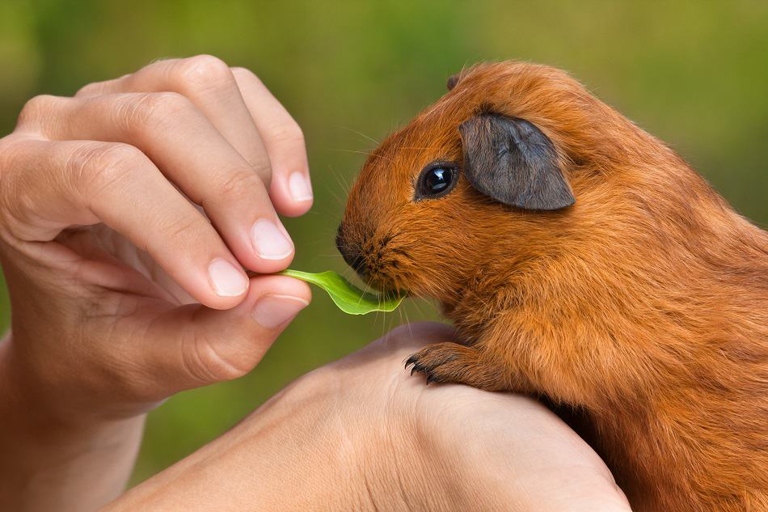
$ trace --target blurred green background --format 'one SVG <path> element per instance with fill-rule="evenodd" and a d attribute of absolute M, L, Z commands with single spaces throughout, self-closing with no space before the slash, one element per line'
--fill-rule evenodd
<path fill-rule="evenodd" d="M 209 53 L 255 71 L 292 113 L 305 131 L 317 199 L 312 212 L 301 219 L 285 221 L 298 247 L 294 267 L 308 270 L 345 269 L 332 244 L 347 188 L 373 143 L 442 95 L 447 77 L 475 61 L 515 58 L 552 64 L 570 70 L 597 94 L 651 132 L 668 142 L 700 171 L 739 211 L 765 228 L 768 220 L 768 1 L 657 2 L 569 1 L 548 2 L 411 0 L 407 1 L 273 1 L 235 0 L 117 1 L 0 0 L 0 134 L 10 133 L 24 101 L 38 93 L 70 95 L 85 83 L 120 76 L 159 58 Z M 340 314 L 323 293 L 315 291 L 315 303 L 296 320 L 253 373 L 240 380 L 180 394 L 152 413 L 134 481 L 148 477 L 218 435 L 298 375 L 356 349 L 405 319 L 435 317 L 429 304 L 411 304 L 402 315 L 355 317 Z M 3 328 L 8 322 L 7 296 L 0 297 Z"/>

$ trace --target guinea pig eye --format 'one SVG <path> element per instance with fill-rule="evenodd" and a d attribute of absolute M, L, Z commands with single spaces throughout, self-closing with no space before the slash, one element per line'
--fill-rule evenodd
<path fill-rule="evenodd" d="M 422 171 L 417 183 L 416 190 L 416 199 L 435 198 L 443 196 L 450 192 L 457 181 L 458 175 L 456 167 L 451 164 L 438 162 L 429 165 Z"/>

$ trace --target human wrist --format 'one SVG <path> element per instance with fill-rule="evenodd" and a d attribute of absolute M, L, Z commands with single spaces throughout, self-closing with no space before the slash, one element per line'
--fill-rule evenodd
<path fill-rule="evenodd" d="M 0 347 L 0 379 L 2 386 L 0 397 L 3 406 L 17 410 L 14 422 L 25 425 L 28 430 L 35 432 L 40 429 L 49 432 L 53 429 L 60 430 L 90 430 L 102 424 L 112 425 L 115 421 L 145 416 L 150 407 L 129 406 L 123 407 L 115 397 L 109 398 L 112 383 L 105 373 L 99 381 L 86 369 L 79 371 L 64 365 L 57 365 L 59 361 L 39 357 L 40 353 L 34 351 L 36 336 L 14 330 L 8 332 Z M 93 399 L 93 395 L 100 395 L 98 400 Z"/>
<path fill-rule="evenodd" d="M 0 344 L 0 417 L 5 418 L 0 424 L 0 486 L 0 509 L 25 511 L 50 510 L 93 510 L 114 498 L 123 490 L 131 474 L 141 441 L 145 415 L 112 421 L 90 422 L 75 418 L 66 420 L 45 410 L 34 397 L 28 397 L 27 389 L 17 377 L 19 372 L 12 364 L 10 334 Z"/>
<path fill-rule="evenodd" d="M 365 456 L 365 433 L 349 420 L 351 416 L 342 410 L 349 405 L 338 398 L 336 390 L 341 384 L 331 376 L 315 371 L 293 383 L 258 409 L 246 422 L 254 420 L 247 433 L 251 443 L 253 458 L 261 457 L 259 471 L 263 474 L 255 509 L 268 511 L 311 510 L 374 510 L 369 503 L 364 478 L 368 460 Z M 285 489 L 291 489 L 291 496 L 285 496 Z"/>
<path fill-rule="evenodd" d="M 433 509 L 432 505 L 444 506 L 449 491 L 442 473 L 446 470 L 431 457 L 433 436 L 419 431 L 413 419 L 414 396 L 389 395 L 383 382 L 374 377 L 369 385 L 358 386 L 359 382 L 346 380 L 343 368 L 332 365 L 303 377 L 275 396 L 233 429 L 178 463 L 139 485 L 108 506 L 104 512 L 156 509 L 190 512 L 213 510 L 225 511 L 254 510 L 274 511 L 311 510 L 390 510 Z M 352 374 L 359 378 L 363 372 L 353 369 Z"/>
<path fill-rule="evenodd" d="M 222 512 L 246 510 L 283 511 L 373 509 L 365 504 L 364 483 L 359 477 L 355 435 L 345 437 L 333 401 L 317 380 L 305 386 L 306 377 L 279 393 L 231 430 L 174 465 L 135 487 L 105 508 L 102 512 L 117 512 L 139 510 L 161 510 L 190 512 L 216 510 Z"/>

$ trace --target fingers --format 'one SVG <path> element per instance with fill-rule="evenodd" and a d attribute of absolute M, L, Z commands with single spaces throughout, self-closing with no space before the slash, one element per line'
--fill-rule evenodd
<path fill-rule="evenodd" d="M 24 241 L 50 241 L 67 227 L 105 223 L 148 254 L 195 299 L 212 308 L 233 307 L 244 296 L 249 285 L 241 266 L 260 273 L 271 273 L 286 267 L 293 257 L 294 246 L 274 210 L 293 215 L 305 212 L 312 203 L 303 139 L 296 123 L 255 77 L 241 70 L 233 71 L 214 57 L 202 56 L 197 58 L 156 62 L 131 75 L 84 87 L 75 98 L 36 97 L 25 106 L 14 134 L 1 140 L 3 223 L 0 229 Z M 202 215 L 189 200 L 202 206 Z"/>
<path fill-rule="evenodd" d="M 38 117 L 33 123 L 41 127 L 45 136 L 57 140 L 98 140 L 127 143 L 149 156 L 159 169 L 193 201 L 201 206 L 240 262 L 248 268 L 264 274 L 284 269 L 293 257 L 293 244 L 278 218 L 262 181 L 242 157 L 186 98 L 175 93 L 131 93 L 80 99 L 40 98 L 37 102 L 50 102 L 52 106 L 42 105 L 39 112 L 55 110 L 58 114 L 54 123 Z"/>
<path fill-rule="evenodd" d="M 212 56 L 203 55 L 192 58 L 158 61 L 133 74 L 114 80 L 90 85 L 78 91 L 78 97 L 94 96 L 130 92 L 157 92 L 170 91 L 178 93 L 189 99 L 243 158 L 252 166 L 270 191 L 271 198 L 278 212 L 291 216 L 303 214 L 312 206 L 312 194 L 305 146 L 301 129 L 284 108 L 253 73 L 243 68 L 230 69 L 224 62 Z"/>
<path fill-rule="evenodd" d="M 176 308 L 150 323 L 150 327 L 140 338 L 130 340 L 131 350 L 145 358 L 146 379 L 136 379 L 137 384 L 143 382 L 148 387 L 144 390 L 136 390 L 136 394 L 145 395 L 159 388 L 175 391 L 240 377 L 249 372 L 261 359 L 278 336 L 290 322 L 311 300 L 311 293 L 306 283 L 282 276 L 263 276 L 252 279 L 250 290 L 245 300 L 235 308 L 225 311 L 216 311 L 193 305 Z M 164 379 L 161 383 L 155 382 L 157 378 Z"/>
<path fill-rule="evenodd" d="M 91 97 L 133 92 L 155 93 L 160 92 L 174 92 L 187 98 L 204 114 L 207 119 L 223 137 L 251 165 L 266 184 L 270 183 L 271 173 L 269 158 L 256 126 L 247 108 L 230 68 L 222 61 L 214 57 L 204 55 L 195 58 L 163 60 L 155 62 L 132 74 L 113 80 L 89 85 L 77 92 L 77 97 Z"/>
<path fill-rule="evenodd" d="M 33 140 L 17 141 L 14 153 L 23 157 L 9 163 L 6 169 L 37 169 L 33 185 L 25 172 L 6 172 L 0 194 L 2 224 L 16 239 L 31 242 L 52 240 L 63 229 L 72 225 L 88 225 L 103 223 L 122 234 L 139 248 L 144 250 L 177 282 L 197 300 L 211 308 L 228 308 L 238 303 L 247 290 L 249 282 L 237 260 L 205 217 L 179 193 L 142 152 L 130 145 L 95 142 L 49 142 Z"/>
<path fill-rule="evenodd" d="M 311 207 L 313 198 L 303 134 L 300 128 L 287 111 L 253 73 L 244 68 L 234 68 L 232 72 L 239 87 L 243 94 L 244 100 L 263 138 L 272 163 L 273 178 L 271 189 L 271 195 L 278 210 L 287 215 L 294 216 L 303 214 Z"/>

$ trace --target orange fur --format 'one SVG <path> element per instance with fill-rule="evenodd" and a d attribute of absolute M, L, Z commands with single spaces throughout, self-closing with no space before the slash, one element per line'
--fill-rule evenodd
<path fill-rule="evenodd" d="M 508 390 L 539 395 L 584 414 L 596 445 L 637 511 L 768 511 L 768 235 L 734 212 L 724 200 L 673 151 L 587 92 L 585 88 L 561 70 L 525 63 L 480 64 L 463 72 L 454 88 L 372 152 L 351 192 L 339 236 L 340 245 L 357 252 L 365 264 L 365 279 L 374 286 L 438 299 L 466 344 L 443 343 L 430 346 L 413 356 L 418 369 L 437 382 L 458 382 L 490 390 Z M 577 202 L 564 210 L 544 212 L 525 211 L 501 205 L 473 189 L 462 174 L 453 192 L 439 199 L 414 201 L 414 184 L 422 168 L 434 160 L 454 161 L 461 170 L 463 151 L 458 126 L 481 110 L 524 119 L 538 127 L 552 142 Z"/>

